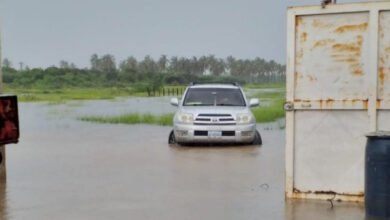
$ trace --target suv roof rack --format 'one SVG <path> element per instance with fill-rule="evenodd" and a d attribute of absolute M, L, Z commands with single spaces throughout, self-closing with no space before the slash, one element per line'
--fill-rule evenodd
<path fill-rule="evenodd" d="M 206 83 L 194 82 L 190 82 L 190 86 L 196 85 L 209 84 L 226 84 L 230 85 L 239 86 L 239 83 L 237 82 L 232 82 L 234 83 L 230 82 L 210 82 Z"/>

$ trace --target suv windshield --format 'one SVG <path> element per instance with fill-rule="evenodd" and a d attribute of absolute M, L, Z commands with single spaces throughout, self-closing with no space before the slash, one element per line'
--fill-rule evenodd
<path fill-rule="evenodd" d="M 183 105 L 186 106 L 246 106 L 244 98 L 240 89 L 232 88 L 190 88 L 187 92 L 184 101 Z"/>

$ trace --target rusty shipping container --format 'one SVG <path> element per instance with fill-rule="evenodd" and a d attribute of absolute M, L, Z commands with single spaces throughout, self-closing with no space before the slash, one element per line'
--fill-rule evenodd
<path fill-rule="evenodd" d="M 286 116 L 286 197 L 293 198 L 333 199 L 347 201 L 363 201 L 364 191 L 364 153 L 366 140 L 365 135 L 369 132 L 380 130 L 390 130 L 390 2 L 371 2 L 369 3 L 343 4 L 330 5 L 323 9 L 321 6 L 293 7 L 288 9 L 287 40 L 287 89 Z"/>

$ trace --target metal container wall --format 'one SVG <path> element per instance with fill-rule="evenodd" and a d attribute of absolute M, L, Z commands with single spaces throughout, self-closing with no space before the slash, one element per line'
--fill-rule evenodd
<path fill-rule="evenodd" d="M 364 156 L 366 140 L 365 134 L 379 130 L 390 130 L 390 51 L 390 2 L 376 2 L 374 3 L 342 4 L 330 5 L 323 9 L 319 6 L 297 7 L 289 8 L 288 12 L 287 35 L 287 73 L 286 138 L 286 196 L 292 198 L 303 198 L 330 199 L 354 201 L 363 201 L 364 189 Z"/>
<path fill-rule="evenodd" d="M 374 133 L 368 136 L 366 148 L 365 177 L 365 207 L 367 216 L 377 217 L 381 217 L 390 218 L 390 133 L 383 135 Z"/>

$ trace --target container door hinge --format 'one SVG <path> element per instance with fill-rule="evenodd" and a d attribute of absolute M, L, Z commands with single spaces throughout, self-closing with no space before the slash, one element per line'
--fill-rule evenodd
<path fill-rule="evenodd" d="M 292 102 L 286 102 L 284 105 L 284 110 L 287 111 L 293 111 L 294 109 L 294 103 Z"/>

